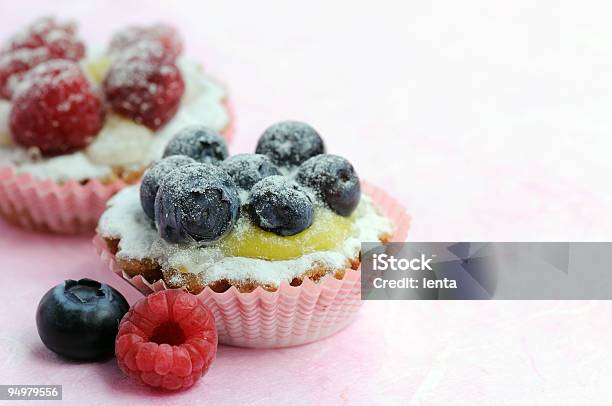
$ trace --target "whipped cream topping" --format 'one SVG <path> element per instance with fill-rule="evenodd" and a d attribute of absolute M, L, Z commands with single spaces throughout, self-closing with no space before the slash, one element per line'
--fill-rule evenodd
<path fill-rule="evenodd" d="M 139 197 L 139 184 L 124 189 L 112 198 L 98 225 L 98 233 L 105 238 L 120 239 L 117 258 L 121 260 L 141 260 L 147 258 L 155 260 L 165 269 L 185 269 L 189 272 L 199 274 L 206 284 L 225 279 L 236 283 L 249 282 L 278 286 L 284 281 L 288 283 L 295 277 L 300 277 L 318 264 L 332 270 L 344 269 L 347 265 L 347 261 L 358 256 L 362 241 L 378 241 L 380 236 L 391 233 L 393 229 L 390 220 L 378 213 L 368 195 L 362 194 L 361 201 L 355 212 L 355 220 L 351 234 L 336 250 L 313 252 L 294 259 L 273 261 L 254 258 L 226 256 L 218 246 L 201 247 L 195 244 L 174 244 L 168 243 L 159 237 L 155 226 L 142 210 Z"/>
<path fill-rule="evenodd" d="M 185 91 L 177 114 L 162 128 L 154 132 L 143 126 L 108 112 L 104 127 L 87 148 L 73 153 L 47 158 L 12 143 L 9 128 L 10 102 L 0 100 L 0 165 L 13 164 L 19 173 L 28 173 L 40 180 L 50 179 L 61 182 L 70 180 L 103 179 L 113 175 L 113 168 L 136 171 L 145 168 L 153 161 L 161 157 L 166 144 L 179 130 L 189 125 L 206 125 L 220 132 L 229 125 L 230 118 L 224 103 L 227 95 L 224 87 L 207 76 L 200 65 L 190 60 L 182 58 L 177 61 L 185 82 Z M 96 62 L 89 59 L 82 64 Z"/>

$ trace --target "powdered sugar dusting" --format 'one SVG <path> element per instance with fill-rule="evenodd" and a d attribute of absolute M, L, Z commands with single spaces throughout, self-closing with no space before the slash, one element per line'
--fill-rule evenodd
<path fill-rule="evenodd" d="M 76 61 L 82 58 L 85 54 L 85 48 L 84 44 L 76 35 L 76 25 L 72 22 L 61 21 L 57 20 L 53 17 L 44 17 L 37 20 L 14 35 L 8 40 L 2 50 L 8 52 L 20 49 L 46 47 L 54 58 L 66 59 Z"/>
<path fill-rule="evenodd" d="M 159 262 L 164 269 L 185 269 L 192 273 L 200 274 L 205 283 L 211 283 L 218 280 L 226 279 L 237 282 L 250 281 L 261 284 L 279 286 L 282 281 L 289 282 L 294 278 L 301 276 L 318 264 L 333 270 L 345 268 L 348 260 L 356 257 L 359 253 L 361 241 L 377 241 L 380 235 L 390 233 L 392 229 L 390 221 L 378 213 L 367 195 L 363 196 L 359 206 L 354 214 L 356 218 L 351 235 L 335 251 L 321 251 L 308 254 L 289 260 L 270 261 L 261 259 L 225 256 L 218 246 L 202 247 L 192 244 L 170 244 L 159 238 L 157 231 L 140 207 L 138 186 L 132 186 L 123 190 L 110 200 L 108 209 L 101 217 L 97 233 L 106 238 L 117 238 L 121 240 L 117 257 L 122 260 L 151 258 Z"/>
<path fill-rule="evenodd" d="M 245 190 L 250 190 L 255 183 L 266 177 L 280 174 L 279 170 L 271 161 L 267 156 L 259 154 L 238 154 L 230 157 L 221 162 L 220 165 L 232 178 L 239 187 Z"/>
<path fill-rule="evenodd" d="M 43 39 L 47 39 L 51 41 L 56 40 L 75 35 L 76 31 L 76 23 L 71 20 L 57 21 L 55 17 L 48 16 L 39 18 L 17 32 L 8 40 L 4 50 L 9 50 L 32 46 L 34 41 Z"/>
<path fill-rule="evenodd" d="M 265 178 L 258 182 L 251 190 L 247 203 L 253 222 L 263 229 L 271 231 L 281 235 L 292 235 L 307 228 L 312 224 L 313 208 L 313 200 L 307 191 L 291 179 L 281 175 L 274 175 Z M 270 210 L 271 207 L 279 209 Z"/>
<path fill-rule="evenodd" d="M 285 121 L 274 124 L 267 128 L 261 137 L 256 148 L 256 153 L 267 155 L 276 164 L 282 166 L 287 166 L 298 165 L 307 159 L 311 157 L 325 152 L 325 148 L 324 143 L 319 134 L 308 124 L 296 121 Z"/>
<path fill-rule="evenodd" d="M 19 49 L 6 54 L 0 55 L 0 96 L 10 99 L 14 92 L 15 88 L 21 81 L 28 70 L 37 65 L 52 58 L 47 48 L 41 47 L 32 49 L 28 48 Z"/>
<path fill-rule="evenodd" d="M 130 120 L 113 115 L 111 115 L 107 120 L 105 125 L 98 135 L 87 148 L 85 153 L 93 163 L 104 165 L 119 166 L 126 166 L 133 165 L 138 167 L 141 162 L 146 161 L 147 157 L 147 148 L 154 140 L 155 134 L 150 130 L 144 126 L 136 124 Z"/>
<path fill-rule="evenodd" d="M 144 27 L 140 26 L 134 26 L 128 27 L 114 34 L 109 47 L 110 53 L 131 53 L 134 48 L 141 47 L 142 44 L 147 44 L 147 49 L 141 49 L 139 50 L 148 52 L 152 49 L 148 46 L 155 44 L 170 58 L 176 58 L 182 51 L 183 47 L 182 40 L 178 33 L 173 27 L 163 24 L 155 24 L 153 25 Z M 155 54 L 159 53 L 156 49 Z"/>

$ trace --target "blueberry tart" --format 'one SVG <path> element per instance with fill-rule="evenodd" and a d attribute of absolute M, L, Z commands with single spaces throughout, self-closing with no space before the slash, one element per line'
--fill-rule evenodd
<path fill-rule="evenodd" d="M 201 128 L 180 130 L 168 145 L 163 157 L 145 173 L 141 184 L 126 188 L 111 199 L 98 224 L 97 233 L 127 277 L 141 275 L 150 283 L 162 282 L 168 288 L 183 287 L 196 294 L 208 288 L 214 292 L 224 292 L 232 287 L 243 293 L 255 291 L 258 287 L 275 292 L 283 285 L 300 286 L 306 278 L 316 283 L 329 275 L 342 280 L 346 272 L 355 272 L 360 263 L 360 245 L 362 241 L 386 241 L 393 234 L 394 223 L 380 212 L 369 195 L 365 192 L 355 169 L 348 159 L 327 152 L 319 134 L 308 124 L 292 121 L 274 124 L 263 133 L 254 153 L 229 156 L 222 139 Z"/>

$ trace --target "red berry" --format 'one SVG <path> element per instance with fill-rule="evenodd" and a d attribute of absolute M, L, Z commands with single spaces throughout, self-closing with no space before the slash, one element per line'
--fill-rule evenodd
<path fill-rule="evenodd" d="M 70 22 L 60 22 L 51 17 L 45 17 L 35 21 L 24 30 L 14 35 L 8 40 L 7 44 L 4 48 L 5 53 L 19 49 L 44 47 L 48 49 L 50 54 L 53 58 L 74 60 L 75 61 L 80 60 L 85 55 L 85 47 L 82 41 L 75 36 L 76 32 L 76 26 Z"/>
<path fill-rule="evenodd" d="M 126 374 L 137 381 L 149 386 L 173 390 L 188 388 L 207 372 L 215 358 L 217 347 L 217 334 L 212 313 L 197 297 L 183 290 L 176 289 L 157 292 L 142 299 L 134 305 L 121 321 L 115 345 L 115 351 L 119 367 Z"/>
<path fill-rule="evenodd" d="M 129 27 L 115 34 L 111 40 L 109 48 L 112 53 L 123 53 L 129 51 L 130 48 L 143 42 L 156 43 L 162 47 L 167 58 L 174 61 L 182 51 L 183 48 L 182 41 L 176 30 L 172 27 L 162 24 L 157 24 L 146 27 L 135 26 Z"/>
<path fill-rule="evenodd" d="M 138 59 L 117 60 L 111 68 L 105 79 L 103 86 L 107 100 L 113 110 L 118 114 L 132 119 L 154 130 L 158 129 L 169 121 L 177 112 L 185 87 L 181 72 L 175 64 L 170 62 L 154 63 L 150 61 Z"/>
<path fill-rule="evenodd" d="M 39 65 L 26 74 L 22 83 L 17 86 L 10 115 L 10 128 L 15 142 L 25 147 L 36 147 L 45 155 L 56 155 L 74 151 L 85 147 L 93 136 L 99 132 L 103 125 L 105 115 L 101 98 L 94 90 L 77 64 L 66 60 L 52 60 Z"/>
<path fill-rule="evenodd" d="M 137 60 L 142 60 L 149 63 L 158 64 L 165 63 L 163 62 L 174 63 L 174 58 L 168 54 L 164 48 L 159 42 L 153 41 L 140 41 L 129 47 L 114 55 L 116 63 L 128 63 Z"/>
<path fill-rule="evenodd" d="M 43 62 L 53 59 L 47 48 L 41 47 L 39 48 L 28 48 L 18 49 L 4 54 L 0 54 L 0 98 L 11 99 L 15 85 L 19 83 L 27 72 L 34 67 Z"/>

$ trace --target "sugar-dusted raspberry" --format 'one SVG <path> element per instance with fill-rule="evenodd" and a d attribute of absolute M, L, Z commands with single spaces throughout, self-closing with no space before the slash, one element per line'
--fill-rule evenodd
<path fill-rule="evenodd" d="M 115 352 L 120 369 L 136 381 L 149 386 L 172 390 L 189 388 L 202 376 L 206 373 L 215 358 L 217 347 L 217 333 L 212 313 L 197 297 L 183 290 L 176 289 L 157 292 L 142 299 L 133 306 L 121 321 L 115 345 Z"/>
<path fill-rule="evenodd" d="M 182 51 L 183 47 L 182 41 L 177 31 L 173 27 L 162 24 L 156 24 L 154 25 L 145 27 L 139 26 L 132 26 L 120 31 L 114 35 L 109 46 L 111 53 L 120 54 L 125 52 L 129 52 L 130 48 L 137 46 L 143 43 L 158 43 L 164 50 L 165 55 L 171 60 L 176 59 Z"/>
<path fill-rule="evenodd" d="M 120 52 L 115 53 L 113 56 L 114 60 L 118 63 L 128 63 L 135 60 L 141 60 L 155 64 L 160 64 L 165 62 L 174 63 L 175 58 L 170 54 L 168 54 L 162 44 L 156 41 L 147 41 L 138 42 Z"/>
<path fill-rule="evenodd" d="M 34 67 L 43 62 L 53 59 L 48 49 L 43 47 L 38 48 L 28 48 L 18 49 L 4 54 L 0 54 L 0 98 L 11 99 L 15 85 L 19 83 L 27 72 Z"/>
<path fill-rule="evenodd" d="M 101 98 L 90 85 L 83 72 L 75 62 L 64 60 L 52 60 L 39 65 L 26 74 L 22 82 L 16 89 L 10 116 L 10 127 L 15 142 L 25 147 L 37 147 L 43 155 L 54 155 L 66 153 L 85 147 L 93 136 L 99 132 L 103 125 L 105 115 Z"/>
<path fill-rule="evenodd" d="M 185 87 L 181 72 L 173 62 L 164 62 L 157 64 L 150 61 L 137 59 L 135 60 L 120 60 L 115 62 L 106 76 L 103 86 L 107 100 L 111 107 L 117 114 L 134 120 L 154 130 L 158 129 L 169 121 L 177 112 Z"/>
<path fill-rule="evenodd" d="M 67 59 L 76 61 L 81 59 L 85 54 L 85 48 L 84 44 L 80 39 L 76 37 L 76 25 L 71 22 L 67 22 L 59 21 L 52 17 L 44 17 L 35 21 L 24 29 L 11 37 L 7 42 L 3 49 L 6 52 L 27 48 L 38 48 L 43 47 L 48 49 L 52 57 L 62 59 Z"/>

